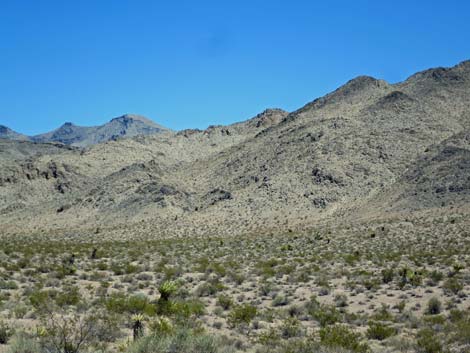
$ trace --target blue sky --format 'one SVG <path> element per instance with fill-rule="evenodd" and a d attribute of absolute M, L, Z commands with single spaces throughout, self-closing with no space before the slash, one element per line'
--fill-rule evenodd
<path fill-rule="evenodd" d="M 83 126 L 100 124 L 125 113 L 139 113 L 173 129 L 203 128 L 210 124 L 225 124 L 250 118 L 269 106 L 293 110 L 330 91 L 357 75 L 367 74 L 393 82 L 401 81 L 414 72 L 434 66 L 451 66 L 470 57 L 470 1 L 320 1 L 294 0 L 287 1 L 265 0 L 210 1 L 108 0 L 0 0 L 0 123 L 23 133 L 34 134 L 54 129 L 67 120 Z"/>

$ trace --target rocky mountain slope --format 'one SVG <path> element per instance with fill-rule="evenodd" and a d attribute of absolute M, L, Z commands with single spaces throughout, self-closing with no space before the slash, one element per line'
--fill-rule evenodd
<path fill-rule="evenodd" d="M 5 138 L 13 140 L 26 140 L 34 142 L 57 142 L 73 146 L 84 147 L 104 142 L 121 138 L 132 137 L 140 135 L 146 135 L 169 132 L 170 130 L 142 116 L 131 114 L 127 114 L 113 119 L 109 122 L 100 126 L 87 127 L 74 125 L 73 123 L 67 122 L 57 129 L 50 132 L 30 137 L 16 133 L 7 127 L 0 126 L 0 138 Z"/>
<path fill-rule="evenodd" d="M 249 120 L 228 126 L 213 126 L 203 131 L 189 130 L 124 139 L 97 144 L 85 149 L 36 144 L 27 145 L 37 153 L 25 152 L 22 143 L 3 140 L 0 152 L 0 221 L 5 232 L 52 232 L 74 234 L 108 232 L 116 236 L 197 235 L 259 233 L 307 230 L 318 224 L 329 224 L 364 217 L 375 219 L 436 209 L 443 212 L 458 208 L 467 212 L 470 200 L 469 186 L 470 170 L 470 61 L 451 68 L 437 68 L 418 73 L 401 83 L 393 84 L 367 76 L 355 78 L 333 92 L 289 113 L 279 110 L 268 110 Z"/>

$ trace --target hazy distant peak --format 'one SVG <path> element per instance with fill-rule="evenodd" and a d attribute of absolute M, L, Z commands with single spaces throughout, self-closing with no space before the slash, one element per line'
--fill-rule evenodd
<path fill-rule="evenodd" d="M 133 114 L 125 114 L 112 120 L 104 125 L 88 127 L 86 126 L 78 126 L 70 122 L 66 122 L 56 129 L 47 133 L 34 136 L 30 139 L 37 142 L 58 142 L 69 145 L 83 147 L 124 137 L 131 137 L 139 135 L 146 135 L 168 131 L 168 129 L 155 123 L 149 119 L 139 115 Z"/>
<path fill-rule="evenodd" d="M 28 137 L 19 133 L 18 133 L 4 125 L 0 125 L 0 138 L 12 140 L 28 140 Z"/>

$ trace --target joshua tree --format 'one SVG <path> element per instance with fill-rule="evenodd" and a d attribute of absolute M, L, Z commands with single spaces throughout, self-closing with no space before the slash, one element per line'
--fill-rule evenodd
<path fill-rule="evenodd" d="M 141 314 L 137 314 L 132 316 L 132 321 L 133 337 L 134 341 L 135 341 L 141 337 L 143 336 L 144 327 L 143 323 L 144 319 L 144 316 Z"/>

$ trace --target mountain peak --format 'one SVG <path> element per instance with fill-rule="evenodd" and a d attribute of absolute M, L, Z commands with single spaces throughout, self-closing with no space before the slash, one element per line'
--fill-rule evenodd
<path fill-rule="evenodd" d="M 134 120 L 139 121 L 152 122 L 151 120 L 143 116 L 135 114 L 124 114 L 124 115 L 111 119 L 111 121 L 126 121 Z"/>
<path fill-rule="evenodd" d="M 66 122 L 57 129 L 50 132 L 32 137 L 32 140 L 38 142 L 57 142 L 80 147 L 84 147 L 116 139 L 122 137 L 131 137 L 139 135 L 146 135 L 169 130 L 142 116 L 134 114 L 126 114 L 115 118 L 103 125 L 90 127 L 76 125 L 71 122 Z"/>
<path fill-rule="evenodd" d="M 75 125 L 71 122 L 66 122 L 59 128 L 67 128 L 77 126 Z"/>
<path fill-rule="evenodd" d="M 6 126 L 2 125 L 0 125 L 0 138 L 14 140 L 28 140 L 28 137 L 19 133 L 18 133 Z"/>
<path fill-rule="evenodd" d="M 145 125 L 152 127 L 156 129 L 165 130 L 169 130 L 169 129 L 158 124 L 146 117 L 141 115 L 128 113 L 121 116 L 112 119 L 109 123 L 119 123 L 124 124 L 127 126 L 128 124 L 137 123 Z"/>
<path fill-rule="evenodd" d="M 371 76 L 363 75 L 361 75 L 347 82 L 346 84 L 339 88 L 339 90 L 345 90 L 352 91 L 361 90 L 373 87 L 385 87 L 389 85 L 386 81 L 377 79 Z"/>
<path fill-rule="evenodd" d="M 405 82 L 408 83 L 418 81 L 427 81 L 434 82 L 440 84 L 448 84 L 461 83 L 470 79 L 470 60 L 466 60 L 452 67 L 440 67 L 428 69 L 414 74 L 409 77 Z"/>

